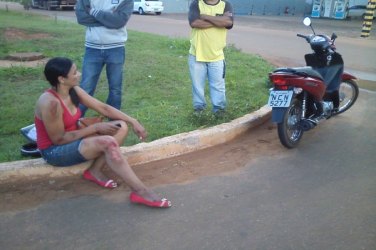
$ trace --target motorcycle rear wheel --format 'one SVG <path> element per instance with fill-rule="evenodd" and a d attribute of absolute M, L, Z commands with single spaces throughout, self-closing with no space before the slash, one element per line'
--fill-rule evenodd
<path fill-rule="evenodd" d="M 296 147 L 303 135 L 303 131 L 300 125 L 301 118 L 302 112 L 302 108 L 300 100 L 294 99 L 288 109 L 285 113 L 282 122 L 277 124 L 279 138 L 282 145 L 290 149 Z"/>
<path fill-rule="evenodd" d="M 355 81 L 353 80 L 346 80 L 340 83 L 339 93 L 340 103 L 338 109 L 339 110 L 332 115 L 337 115 L 346 111 L 354 104 L 358 97 L 359 93 L 359 89 Z"/>

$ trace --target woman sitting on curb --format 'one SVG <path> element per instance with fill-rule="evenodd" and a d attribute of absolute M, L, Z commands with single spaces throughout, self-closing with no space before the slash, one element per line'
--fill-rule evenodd
<path fill-rule="evenodd" d="M 145 186 L 135 174 L 121 153 L 119 146 L 122 144 L 128 133 L 128 124 L 132 125 L 134 131 L 142 141 L 148 136 L 144 128 L 137 120 L 114 108 L 92 97 L 79 87 L 80 73 L 75 65 L 70 59 L 57 57 L 49 60 L 45 66 L 44 75 L 52 87 L 41 95 L 37 102 L 35 112 L 35 124 L 37 132 L 37 144 L 43 158 L 49 164 L 61 167 L 75 165 L 90 160 L 94 160 L 90 167 L 84 171 L 83 178 L 92 181 L 105 188 L 115 188 L 117 184 L 113 180 L 109 180 L 102 172 L 102 167 L 107 166 L 120 176 L 131 189 L 130 200 L 132 202 L 154 207 L 171 207 L 171 202 L 165 199 L 158 198 L 156 194 Z M 79 102 L 113 121 L 96 123 L 85 128 L 78 129 L 77 123 L 82 114 L 78 107 Z"/>

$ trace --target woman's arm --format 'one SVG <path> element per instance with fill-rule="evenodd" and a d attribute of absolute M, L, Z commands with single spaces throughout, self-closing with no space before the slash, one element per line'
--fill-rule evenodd
<path fill-rule="evenodd" d="M 113 120 L 121 120 L 127 123 L 132 125 L 134 131 L 138 136 L 140 140 L 144 140 L 147 136 L 147 133 L 144 127 L 134 118 L 109 105 L 102 102 L 91 96 L 78 86 L 74 87 L 79 98 L 81 103 L 87 107 L 87 108 L 92 109 L 104 116 L 105 116 Z"/>
<path fill-rule="evenodd" d="M 80 130 L 65 132 L 63 118 L 63 109 L 59 101 L 54 97 L 47 93 L 44 93 L 39 99 L 37 103 L 37 108 L 36 115 L 42 120 L 45 127 L 48 135 L 50 139 L 54 145 L 60 145 L 65 144 L 95 133 L 98 132 L 95 126 L 90 126 L 84 129 Z"/>

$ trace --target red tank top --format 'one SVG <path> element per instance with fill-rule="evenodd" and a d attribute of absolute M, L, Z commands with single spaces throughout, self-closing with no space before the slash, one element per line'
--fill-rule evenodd
<path fill-rule="evenodd" d="M 54 90 L 50 89 L 46 91 L 52 94 L 60 101 L 61 105 L 63 108 L 63 117 L 64 129 L 66 132 L 69 131 L 73 131 L 78 129 L 77 124 L 78 119 L 81 117 L 81 111 L 78 107 L 76 112 L 73 116 L 70 112 L 63 101 L 62 101 L 58 95 Z M 42 150 L 47 148 L 51 146 L 53 144 L 49 137 L 44 124 L 42 120 L 35 116 L 35 123 L 37 135 L 37 143 L 38 149 Z"/>

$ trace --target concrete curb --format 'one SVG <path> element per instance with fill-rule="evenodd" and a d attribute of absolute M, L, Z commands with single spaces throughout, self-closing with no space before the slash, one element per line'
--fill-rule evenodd
<path fill-rule="evenodd" d="M 227 123 L 221 124 L 207 129 L 197 130 L 163 138 L 149 143 L 140 143 L 133 146 L 121 148 L 122 154 L 126 156 L 131 166 L 133 166 L 180 155 L 196 151 L 224 143 L 235 138 L 270 119 L 271 113 L 271 108 L 266 105 L 256 111 Z M 90 162 L 88 162 L 70 167 L 64 168 L 53 167 L 41 159 L 33 159 L 20 161 L 0 163 L 0 181 L 12 178 L 12 179 L 26 177 L 31 178 L 35 178 L 39 176 L 46 175 L 52 177 L 75 175 L 79 174 L 89 166 Z"/>

